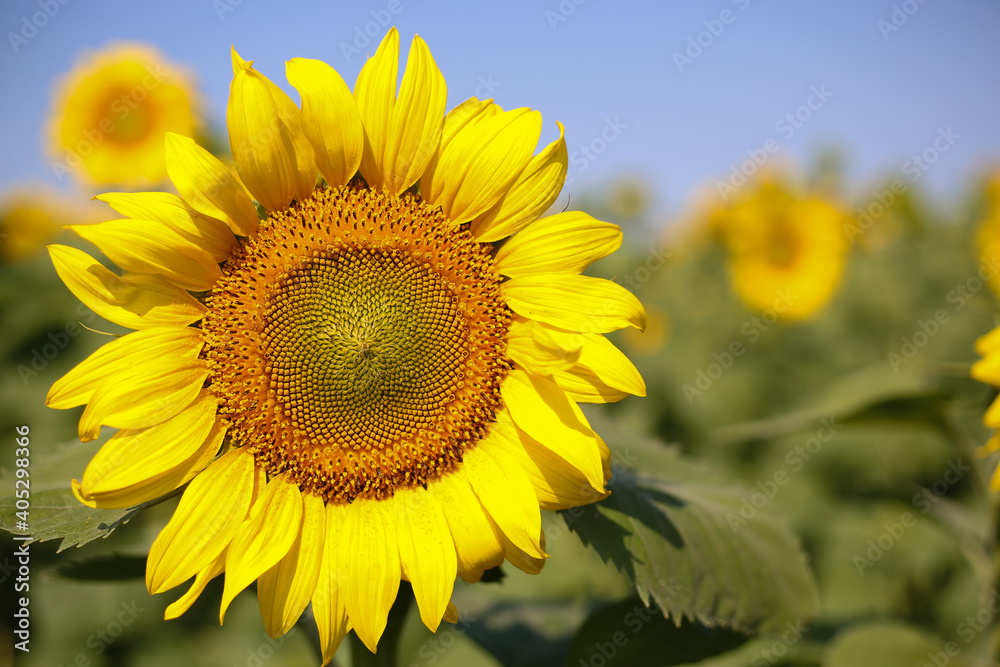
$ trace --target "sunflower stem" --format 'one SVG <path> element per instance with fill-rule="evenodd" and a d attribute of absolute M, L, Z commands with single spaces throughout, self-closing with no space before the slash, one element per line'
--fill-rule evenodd
<path fill-rule="evenodd" d="M 378 652 L 373 655 L 353 630 L 350 634 L 352 663 L 352 667 L 395 667 L 397 660 L 398 646 L 407 614 L 414 599 L 410 583 L 402 580 L 397 597 L 389 613 L 387 624 L 378 645 Z"/>

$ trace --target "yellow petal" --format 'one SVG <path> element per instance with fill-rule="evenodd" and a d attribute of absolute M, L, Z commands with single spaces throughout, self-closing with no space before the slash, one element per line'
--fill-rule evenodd
<path fill-rule="evenodd" d="M 172 418 L 156 426 L 144 429 L 122 430 L 105 443 L 86 468 L 81 483 L 81 494 L 92 507 L 130 507 L 155 499 L 181 486 L 207 465 L 218 451 L 225 429 L 217 420 L 218 401 L 205 389 L 192 404 Z"/>
<path fill-rule="evenodd" d="M 441 153 L 462 130 L 501 113 L 502 109 L 490 99 L 482 100 L 472 97 L 460 104 L 446 114 L 442 131 L 438 152 L 434 159 L 439 159 Z"/>
<path fill-rule="evenodd" d="M 491 446 L 502 451 L 520 466 L 527 476 L 534 490 L 537 501 L 542 510 L 565 509 L 598 501 L 608 495 L 594 490 L 584 474 L 548 448 L 544 446 L 515 425 L 507 411 L 500 410 L 497 415 L 497 422 L 494 428 L 500 436 L 491 441 Z"/>
<path fill-rule="evenodd" d="M 485 570 L 499 565 L 503 562 L 504 556 L 498 530 L 477 498 L 464 473 L 459 471 L 441 477 L 430 485 L 429 489 L 434 492 L 445 515 L 455 546 L 457 561 L 458 575 L 470 584 L 479 581 Z"/>
<path fill-rule="evenodd" d="M 971 366 L 970 373 L 971 377 L 977 381 L 1000 386 L 1000 353 L 992 353 L 976 362 Z"/>
<path fill-rule="evenodd" d="M 231 86 L 227 115 L 230 141 L 237 173 L 255 199 L 269 211 L 286 210 L 293 200 L 301 201 L 311 196 L 316 184 L 317 168 L 312 147 L 304 132 L 300 110 L 283 91 L 267 78 L 252 68 L 252 62 L 243 61 L 233 48 L 232 54 L 235 74 Z"/>
<path fill-rule="evenodd" d="M 365 143 L 360 169 L 362 175 L 371 188 L 379 190 L 386 185 L 383 160 L 390 122 L 396 98 L 399 52 L 399 35 L 394 26 L 389 30 L 373 56 L 366 62 L 357 78 L 354 90 L 354 98 L 364 127 Z"/>
<path fill-rule="evenodd" d="M 975 350 L 979 355 L 984 356 L 993 351 L 1000 349 L 1000 327 L 998 327 L 977 339 L 975 343 Z"/>
<path fill-rule="evenodd" d="M 505 535 L 501 534 L 505 555 L 508 561 L 516 567 L 529 574 L 539 574 L 543 567 L 546 559 L 532 556 L 521 549 L 510 540 Z"/>
<path fill-rule="evenodd" d="M 52 385 L 45 401 L 50 408 L 63 409 L 82 405 L 88 402 L 96 389 L 103 384 L 117 382 L 117 374 L 139 365 L 169 358 L 180 364 L 187 360 L 196 360 L 203 345 L 200 330 L 188 327 L 162 327 L 142 330 L 115 339 L 101 347 Z"/>
<path fill-rule="evenodd" d="M 491 440 L 497 436 L 492 433 L 470 451 L 465 452 L 462 468 L 478 498 L 502 532 L 515 545 L 533 557 L 544 558 L 545 554 L 540 545 L 541 523 L 539 508 L 533 488 L 521 467 L 500 449 L 491 447 Z"/>
<path fill-rule="evenodd" d="M 542 273 L 579 273 L 591 263 L 612 253 L 620 247 L 623 235 L 617 225 L 597 220 L 585 213 L 574 211 L 550 216 L 534 222 L 508 240 L 497 252 L 495 260 L 497 268 L 501 274 L 511 277 Z"/>
<path fill-rule="evenodd" d="M 185 290 L 198 291 L 208 290 L 222 274 L 218 265 L 208 252 L 185 238 L 166 224 L 151 220 L 123 219 L 88 225 L 73 225 L 66 227 L 97 246 L 108 258 L 127 271 L 159 274 Z"/>
<path fill-rule="evenodd" d="M 568 154 L 565 142 L 563 125 L 557 122 L 561 136 L 532 159 L 506 195 L 489 210 L 479 216 L 472 222 L 471 231 L 481 242 L 494 242 L 516 233 L 524 227 L 541 216 L 555 203 L 563 186 L 568 168 Z"/>
<path fill-rule="evenodd" d="M 535 274 L 511 279 L 501 285 L 502 294 L 510 308 L 519 315 L 565 329 L 590 333 L 605 333 L 630 326 L 643 330 L 646 324 L 646 316 L 642 305 L 632 293 L 615 283 L 604 279 L 580 275 L 548 274 Z"/>
<path fill-rule="evenodd" d="M 104 193 L 94 198 L 107 203 L 116 211 L 123 215 L 133 219 L 152 220 L 165 224 L 186 239 L 196 244 L 210 254 L 217 263 L 223 262 L 229 258 L 236 244 L 236 238 L 225 223 L 213 217 L 202 215 L 189 206 L 179 197 L 171 193 L 157 192 L 146 192 L 142 193 Z"/>
<path fill-rule="evenodd" d="M 553 337 L 582 338 L 583 342 L 580 356 L 577 363 L 566 369 L 555 369 L 551 374 L 553 381 L 565 391 L 572 400 L 583 402 L 613 402 L 621 399 L 628 395 L 646 396 L 646 389 L 643 379 L 631 361 L 601 334 L 577 334 L 570 332 L 550 332 Z"/>
<path fill-rule="evenodd" d="M 270 637 L 275 638 L 283 635 L 293 627 L 305 609 L 316 590 L 323 555 L 326 536 L 326 506 L 321 497 L 306 492 L 303 497 L 303 509 L 301 527 L 290 550 L 283 558 L 260 577 L 258 583 L 258 602 L 265 627 Z"/>
<path fill-rule="evenodd" d="M 360 115 L 350 90 L 339 74 L 331 67 L 322 61 L 302 58 L 294 58 L 286 63 L 286 75 L 290 83 L 299 91 L 302 101 L 302 116 L 303 130 L 313 147 L 318 168 L 331 187 L 346 185 L 358 171 L 364 149 L 364 132 Z"/>
<path fill-rule="evenodd" d="M 342 531 L 348 507 L 344 505 L 331 504 L 326 507 L 325 532 L 322 544 L 322 555 L 320 569 L 315 591 L 312 598 L 312 608 L 318 629 L 322 653 L 322 664 L 325 665 L 332 660 L 344 637 L 351 627 L 344 601 L 344 595 L 342 588 L 352 570 L 340 571 L 338 567 L 337 558 L 338 543 L 342 540 Z"/>
<path fill-rule="evenodd" d="M 386 625 L 389 611 L 397 595 L 401 572 L 392 505 L 385 501 L 356 499 L 348 508 L 341 530 L 342 534 L 337 544 L 337 566 L 342 578 L 341 590 L 349 617 L 359 638 L 374 653 Z"/>
<path fill-rule="evenodd" d="M 202 318 L 206 308 L 184 290 L 159 276 L 144 274 L 128 274 L 117 276 L 84 252 L 67 246 L 49 245 L 48 249 L 57 273 L 73 294 L 98 315 L 112 322 L 131 329 L 140 329 L 168 325 L 186 326 Z"/>
<path fill-rule="evenodd" d="M 188 591 L 180 598 L 166 608 L 163 620 L 173 620 L 186 612 L 202 593 L 210 580 L 222 573 L 225 568 L 226 550 L 214 560 L 212 564 L 200 571 Z"/>
<path fill-rule="evenodd" d="M 593 489 L 599 493 L 605 493 L 605 477 L 598 444 L 595 435 L 576 404 L 568 399 L 563 391 L 547 379 L 515 369 L 509 373 L 500 388 L 503 400 L 516 425 L 534 439 L 582 472 Z"/>
<path fill-rule="evenodd" d="M 447 94 L 445 81 L 426 44 L 419 36 L 414 36 L 398 97 L 394 102 L 388 125 L 381 169 L 384 177 L 384 184 L 390 195 L 399 194 L 418 181 L 437 151 L 443 126 Z"/>
<path fill-rule="evenodd" d="M 191 139 L 167 132 L 165 141 L 166 168 L 172 181 L 187 204 L 203 215 L 224 221 L 234 233 L 244 236 L 250 236 L 256 233 L 259 223 L 257 212 L 246 189 L 226 165 Z"/>
<path fill-rule="evenodd" d="M 508 337 L 507 354 L 515 364 L 532 373 L 546 375 L 557 370 L 566 370 L 573 366 L 579 359 L 583 345 L 583 336 L 577 335 L 579 341 L 575 346 L 565 347 L 553 337 L 548 327 L 533 320 L 516 320 L 510 324 Z"/>
<path fill-rule="evenodd" d="M 235 596 L 282 559 L 288 553 L 296 539 L 301 524 L 303 511 L 303 499 L 298 487 L 287 479 L 287 474 L 281 474 L 271 479 L 266 485 L 233 539 L 226 561 L 226 577 L 220 612 L 220 623 L 224 622 L 225 612 Z"/>
<path fill-rule="evenodd" d="M 444 213 L 455 223 L 467 222 L 488 210 L 509 190 L 528 164 L 540 136 L 542 120 L 538 112 L 523 108 L 499 114 L 462 128 L 441 150 L 440 154 L 430 166 L 421 181 L 422 193 L 429 204 L 441 206 Z"/>
<path fill-rule="evenodd" d="M 146 581 L 148 590 L 154 594 L 177 586 L 208 566 L 228 547 L 249 510 L 254 490 L 255 463 L 253 455 L 246 449 L 234 449 L 222 456 L 194 479 L 185 491 L 170 521 L 151 546 L 147 563 Z"/>
<path fill-rule="evenodd" d="M 456 624 L 459 620 L 459 616 L 457 608 L 453 602 L 449 602 L 443 620 L 449 623 Z"/>
<path fill-rule="evenodd" d="M 152 359 L 143 364 L 119 371 L 114 377 L 114 381 L 102 383 L 93 393 L 79 421 L 79 438 L 85 442 L 98 438 L 101 425 L 127 429 L 136 429 L 152 427 L 169 419 L 191 404 L 199 394 L 208 375 L 207 361 L 203 360 Z"/>
<path fill-rule="evenodd" d="M 400 558 L 404 575 L 411 582 L 422 620 L 431 631 L 435 633 L 447 608 L 453 589 L 457 571 L 457 560 L 455 546 L 443 511 L 434 493 L 420 487 L 396 492 L 393 498 L 395 506 L 396 529 Z"/>

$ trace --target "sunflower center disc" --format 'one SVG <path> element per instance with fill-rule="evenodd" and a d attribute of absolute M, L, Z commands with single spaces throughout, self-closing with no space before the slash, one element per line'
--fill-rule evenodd
<path fill-rule="evenodd" d="M 288 472 L 302 488 L 314 490 L 330 502 L 346 502 L 358 497 L 388 498 L 396 489 L 421 485 L 459 466 L 464 451 L 482 438 L 500 403 L 499 384 L 506 372 L 505 343 L 509 313 L 500 299 L 499 282 L 490 258 L 489 248 L 416 199 L 388 197 L 365 189 L 343 188 L 318 191 L 311 199 L 264 221 L 259 234 L 234 255 L 207 301 L 209 311 L 204 320 L 212 386 L 220 400 L 220 413 L 230 421 L 229 435 L 236 445 L 248 446 L 271 475 Z"/>

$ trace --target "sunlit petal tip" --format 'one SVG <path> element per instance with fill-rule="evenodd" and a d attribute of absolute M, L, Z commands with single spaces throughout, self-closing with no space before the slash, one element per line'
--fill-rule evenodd
<path fill-rule="evenodd" d="M 346 185 L 358 170 L 364 150 L 365 136 L 361 117 L 350 90 L 337 71 L 322 61 L 302 58 L 295 58 L 286 62 L 286 76 L 291 84 L 299 91 L 302 101 L 302 118 L 303 130 L 313 147 L 318 168 L 331 187 Z"/>
<path fill-rule="evenodd" d="M 83 490 L 81 482 L 74 478 L 71 483 L 71 488 L 74 495 L 80 503 L 92 508 L 97 508 L 96 502 L 87 496 Z"/>
<path fill-rule="evenodd" d="M 253 61 L 247 61 L 242 58 L 237 51 L 234 44 L 231 47 L 231 56 L 234 73 L 234 76 L 241 71 L 252 68 Z"/>

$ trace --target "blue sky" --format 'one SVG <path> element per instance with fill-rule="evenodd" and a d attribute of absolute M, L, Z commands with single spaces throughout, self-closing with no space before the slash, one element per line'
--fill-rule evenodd
<path fill-rule="evenodd" d="M 737 0 L 694 2 L 612 2 L 608 0 L 555 0 L 496 2 L 401 0 L 330 2 L 243 0 L 184 0 L 160 3 L 74 0 L 7 0 L 0 5 L 0 83 L 7 92 L 0 129 L 6 159 L 0 161 L 0 187 L 37 179 L 59 184 L 42 150 L 42 134 L 55 79 L 70 69 L 79 53 L 121 39 L 153 42 L 172 60 L 196 70 L 211 118 L 222 125 L 231 74 L 230 45 L 298 99 L 284 79 L 284 61 L 297 56 L 320 58 L 335 66 L 352 86 L 366 52 L 372 51 L 390 23 L 399 28 L 405 51 L 414 32 L 426 39 L 449 84 L 449 107 L 473 95 L 492 96 L 504 107 L 531 106 L 545 117 L 544 143 L 557 135 L 556 119 L 566 124 L 573 192 L 625 174 L 640 174 L 653 185 L 659 210 L 675 210 L 689 202 L 696 189 L 729 177 L 735 165 L 769 148 L 803 166 L 821 149 L 834 145 L 843 152 L 851 188 L 861 198 L 889 175 L 903 171 L 913 156 L 928 151 L 936 160 L 918 170 L 920 183 L 944 201 L 965 194 L 977 173 L 1000 160 L 1000 31 L 1000 3 L 968 0 L 844 0 L 840 2 Z M 10 38 L 47 5 L 54 15 L 15 51 Z M 366 47 L 362 41 L 366 30 L 376 33 Z M 363 48 L 353 52 L 356 37 Z"/>

